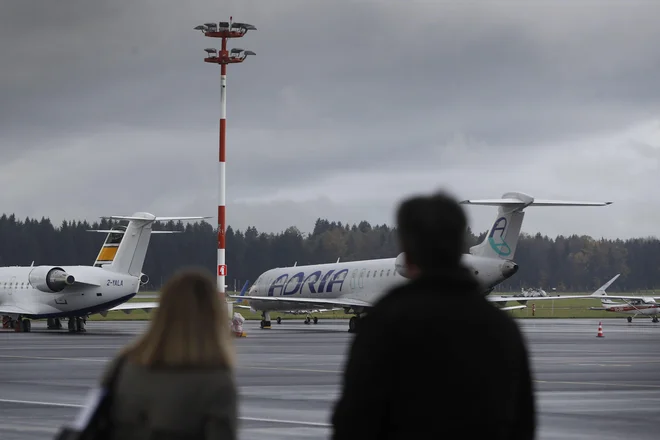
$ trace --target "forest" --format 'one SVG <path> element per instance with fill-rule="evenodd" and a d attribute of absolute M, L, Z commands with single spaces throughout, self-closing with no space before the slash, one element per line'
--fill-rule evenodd
<path fill-rule="evenodd" d="M 582 292 L 594 290 L 618 272 L 622 276 L 610 287 L 609 292 L 634 292 L 651 290 L 660 284 L 660 241 L 655 238 L 639 238 L 623 240 L 608 240 L 576 235 L 551 238 L 541 234 L 531 235 L 522 233 L 514 259 L 520 264 L 520 271 L 496 289 L 501 292 L 516 292 L 523 288 L 538 287 L 559 292 Z M 230 290 L 240 289 L 245 281 L 254 281 L 263 271 L 276 267 L 335 262 L 339 258 L 343 261 L 396 257 L 399 252 L 395 229 L 386 225 L 372 225 L 365 221 L 352 225 L 318 218 L 311 233 L 305 235 L 293 226 L 279 233 L 263 233 L 252 227 L 242 230 L 226 227 L 226 242 L 227 283 Z M 107 229 L 124 223 L 105 220 L 93 223 L 65 220 L 57 227 L 47 218 L 18 220 L 15 215 L 1 215 L 0 220 L 0 266 L 25 265 L 93 265 L 107 234 L 87 232 L 91 229 Z M 153 234 L 143 270 L 151 280 L 142 290 L 157 290 L 167 278 L 179 268 L 201 266 L 215 272 L 217 241 L 215 226 L 203 221 L 194 223 L 154 223 L 153 230 L 178 230 L 180 234 Z M 466 249 L 482 240 L 487 231 L 476 234 L 469 230 Z"/>

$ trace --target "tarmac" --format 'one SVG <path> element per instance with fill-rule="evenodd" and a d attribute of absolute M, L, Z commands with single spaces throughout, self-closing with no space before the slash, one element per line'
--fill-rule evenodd
<path fill-rule="evenodd" d="M 630 324 L 623 318 L 603 320 L 604 338 L 597 338 L 598 320 L 558 319 L 519 320 L 530 350 L 539 412 L 538 440 L 574 438 L 602 440 L 628 438 L 639 440 L 657 438 L 657 422 L 660 412 L 660 326 L 640 317 Z M 318 324 L 305 325 L 301 320 L 284 321 L 279 325 L 274 322 L 271 330 L 260 330 L 256 321 L 247 321 L 245 327 L 247 337 L 236 339 L 238 358 L 237 382 L 240 394 L 240 439 L 316 439 L 329 437 L 329 419 L 332 406 L 337 397 L 341 371 L 351 336 L 347 331 L 347 321 L 320 320 Z M 82 404 L 89 388 L 95 384 L 108 360 L 125 344 L 142 332 L 148 323 L 143 321 L 89 321 L 84 335 L 45 330 L 45 323 L 36 321 L 30 333 L 0 332 L 0 437 L 4 440 L 26 440 L 51 438 L 62 424 L 74 419 Z"/>

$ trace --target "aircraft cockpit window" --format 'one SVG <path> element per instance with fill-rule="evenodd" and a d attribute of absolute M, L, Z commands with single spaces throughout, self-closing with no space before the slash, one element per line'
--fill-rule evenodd
<path fill-rule="evenodd" d="M 380 275 L 382 277 L 384 273 L 384 270 L 381 270 Z"/>

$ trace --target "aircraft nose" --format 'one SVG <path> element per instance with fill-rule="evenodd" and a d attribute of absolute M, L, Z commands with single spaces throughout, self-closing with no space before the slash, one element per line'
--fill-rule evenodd
<path fill-rule="evenodd" d="M 505 278 L 508 278 L 512 276 L 518 271 L 519 267 L 515 262 L 511 261 L 507 261 L 503 264 L 502 269 L 502 273 Z"/>

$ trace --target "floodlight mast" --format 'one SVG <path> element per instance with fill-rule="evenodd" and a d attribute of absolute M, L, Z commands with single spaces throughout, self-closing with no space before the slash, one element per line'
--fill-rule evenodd
<path fill-rule="evenodd" d="M 256 30 L 255 26 L 245 23 L 234 23 L 231 16 L 229 22 L 209 23 L 197 26 L 194 30 L 201 30 L 205 37 L 221 38 L 221 51 L 211 48 L 205 50 L 209 55 L 203 60 L 208 63 L 219 64 L 221 68 L 220 85 L 220 112 L 219 135 L 218 202 L 218 224 L 217 275 L 218 291 L 225 295 L 225 279 L 227 275 L 227 268 L 225 260 L 226 197 L 225 184 L 226 180 L 225 173 L 226 157 L 225 153 L 226 125 L 226 84 L 227 65 L 243 62 L 248 55 L 255 55 L 254 52 L 241 49 L 227 50 L 227 40 L 231 38 L 241 38 L 250 30 Z"/>

